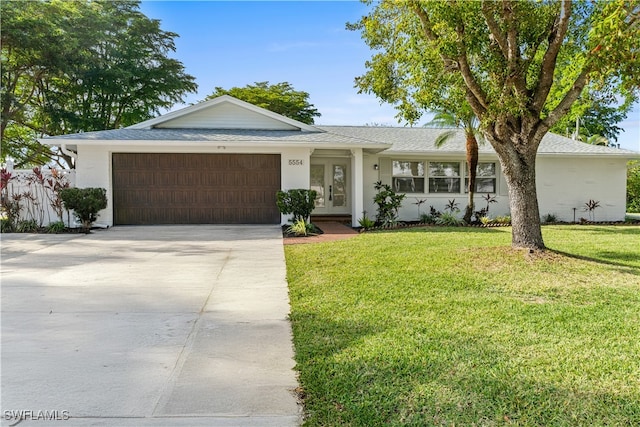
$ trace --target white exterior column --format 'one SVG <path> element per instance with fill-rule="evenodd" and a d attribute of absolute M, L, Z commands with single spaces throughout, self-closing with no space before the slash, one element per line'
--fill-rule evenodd
<path fill-rule="evenodd" d="M 281 190 L 286 191 L 292 189 L 310 189 L 310 160 L 313 150 L 308 148 L 288 148 L 281 151 Z M 281 225 L 287 224 L 292 215 L 281 215 Z"/>
<path fill-rule="evenodd" d="M 362 215 L 364 209 L 363 196 L 364 198 L 363 169 L 363 148 L 351 149 L 352 158 L 351 156 L 352 184 L 352 226 L 358 226 L 358 220 Z"/>

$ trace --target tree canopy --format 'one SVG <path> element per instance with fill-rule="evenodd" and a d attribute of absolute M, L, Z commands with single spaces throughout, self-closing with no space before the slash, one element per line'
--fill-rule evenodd
<path fill-rule="evenodd" d="M 183 101 L 184 95 L 197 89 L 195 78 L 185 72 L 183 64 L 168 55 L 175 50 L 174 39 L 179 35 L 161 29 L 159 20 L 150 19 L 140 12 L 138 0 L 108 1 L 104 0 L 52 1 L 36 0 L 27 2 L 10 0 L 2 3 L 1 137 L 3 157 L 12 156 L 19 166 L 46 163 L 56 154 L 37 143 L 36 138 L 43 136 L 123 127 L 151 118 L 164 109 Z"/>
<path fill-rule="evenodd" d="M 264 81 L 242 87 L 234 87 L 230 89 L 225 89 L 221 87 L 216 87 L 213 93 L 205 99 L 210 99 L 224 95 L 229 95 L 244 101 L 269 110 L 306 124 L 314 124 L 314 117 L 320 117 L 321 115 L 315 107 L 308 102 L 309 93 L 302 91 L 296 91 L 289 82 L 283 82 L 270 85 L 268 81 Z"/>
<path fill-rule="evenodd" d="M 636 0 L 570 1 L 509 1 L 426 1 L 410 0 L 403 2 L 384 0 L 374 5 L 368 15 L 347 27 L 359 31 L 374 54 L 366 64 L 367 72 L 355 80 L 360 91 L 375 93 L 381 99 L 395 104 L 401 117 L 412 123 L 426 110 L 445 110 L 457 115 L 461 96 L 480 120 L 482 133 L 496 151 L 508 186 L 513 229 L 512 240 L 513 247 L 544 248 L 535 183 L 535 159 L 542 137 L 569 112 L 587 86 L 608 93 L 621 93 L 637 100 L 640 77 L 640 58 L 638 42 L 640 38 L 640 6 Z"/>

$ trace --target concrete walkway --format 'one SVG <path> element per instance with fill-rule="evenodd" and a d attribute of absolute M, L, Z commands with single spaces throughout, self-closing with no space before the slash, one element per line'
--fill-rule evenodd
<path fill-rule="evenodd" d="M 18 420 L 11 418 L 22 411 L 26 418 L 18 425 L 105 426 L 297 426 L 302 416 L 293 391 L 298 385 L 295 377 L 283 249 L 280 226 L 160 226 L 156 227 L 117 227 L 84 235 L 2 235 L 2 317 L 1 394 L 2 425 L 13 425 Z M 43 422 L 41 416 L 69 420 Z"/>

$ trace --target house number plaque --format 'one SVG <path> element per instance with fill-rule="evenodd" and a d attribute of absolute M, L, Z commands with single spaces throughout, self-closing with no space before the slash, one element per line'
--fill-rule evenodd
<path fill-rule="evenodd" d="M 303 160 L 301 159 L 290 159 L 288 162 L 289 165 L 294 166 L 302 166 L 303 164 Z"/>

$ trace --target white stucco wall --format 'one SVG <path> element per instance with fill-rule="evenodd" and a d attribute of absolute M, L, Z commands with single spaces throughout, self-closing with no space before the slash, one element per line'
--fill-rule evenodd
<path fill-rule="evenodd" d="M 583 209 L 588 199 L 599 200 L 601 207 L 595 210 L 595 221 L 623 221 L 625 216 L 626 188 L 626 158 L 540 156 L 537 161 L 538 195 L 541 215 L 554 214 L 560 221 L 573 221 L 574 209 L 576 207 L 576 220 L 590 217 Z M 76 186 L 81 187 L 101 187 L 107 189 L 108 207 L 100 213 L 97 224 L 113 226 L 111 159 L 112 152 L 199 153 L 268 153 L 281 155 L 281 186 L 282 190 L 310 187 L 310 163 L 311 149 L 294 147 L 234 147 L 230 144 L 215 146 L 177 144 L 165 146 L 120 144 L 110 145 L 82 145 L 78 147 L 79 158 L 76 169 Z M 374 183 L 380 180 L 390 183 L 390 173 L 384 171 L 383 162 L 390 164 L 391 159 L 412 160 L 460 161 L 460 158 L 440 158 L 420 156 L 388 156 L 364 153 L 362 157 L 362 202 L 353 205 L 354 224 L 365 210 L 370 218 L 375 218 L 377 209 L 373 201 L 375 194 Z M 467 195 L 461 194 L 409 194 L 403 204 L 399 218 L 404 221 L 418 220 L 418 208 L 415 202 L 419 199 L 427 199 L 420 209 L 420 213 L 428 213 L 430 205 L 442 212 L 449 200 L 455 199 L 461 211 L 466 207 Z M 506 183 L 500 171 L 499 163 L 495 158 L 483 157 L 480 161 L 495 161 L 498 169 L 496 203 L 490 204 L 490 216 L 509 215 L 508 193 Z M 480 194 L 475 197 L 477 209 L 487 206 Z M 289 219 L 283 216 L 282 223 L 286 223 Z"/>
<path fill-rule="evenodd" d="M 575 220 L 579 222 L 581 218 L 589 219 L 589 213 L 584 210 L 586 202 L 591 199 L 599 202 L 600 208 L 594 209 L 594 221 L 623 221 L 625 217 L 626 205 L 626 159 L 606 157 L 548 157 L 539 156 L 537 160 L 537 189 L 541 217 L 547 214 L 555 214 L 560 221 L 573 221 L 575 207 Z"/>
<path fill-rule="evenodd" d="M 109 147 L 103 146 L 78 146 L 78 159 L 76 163 L 76 186 L 80 188 L 97 187 L 106 189 L 107 201 L 107 208 L 100 212 L 96 224 L 111 226 L 113 225 L 113 212 L 111 182 L 111 159 Z"/>
<path fill-rule="evenodd" d="M 537 160 L 537 186 L 540 215 L 554 214 L 559 221 L 571 222 L 576 208 L 576 222 L 582 218 L 589 219 L 589 213 L 584 210 L 585 203 L 591 199 L 599 201 L 601 207 L 595 210 L 594 221 L 623 221 L 625 217 L 626 203 L 626 159 L 622 158 L 583 156 L 562 157 L 554 156 L 539 156 Z M 393 156 L 367 155 L 364 160 L 364 208 L 371 219 L 376 218 L 377 206 L 372 202 L 376 192 L 373 186 L 378 179 L 390 185 L 390 176 L 383 166 L 383 162 L 392 160 L 437 161 L 458 161 L 462 159 L 418 156 Z M 442 212 L 449 200 L 455 199 L 462 214 L 467 202 L 467 194 L 426 194 L 407 194 L 400 212 L 400 221 L 413 221 L 418 219 L 418 208 L 416 203 L 418 199 L 427 199 L 420 207 L 420 213 L 428 213 L 431 206 Z M 496 203 L 490 203 L 490 217 L 509 215 L 510 211 L 507 185 L 497 158 L 481 157 L 480 162 L 496 162 L 497 174 L 497 182 Z M 482 198 L 485 194 L 479 194 L 474 198 L 477 210 L 486 207 L 486 201 Z M 379 165 L 378 171 L 373 167 Z"/>
<path fill-rule="evenodd" d="M 387 184 L 391 184 L 390 163 L 393 160 L 428 161 L 452 161 L 459 162 L 464 160 L 459 157 L 440 157 L 420 155 L 405 155 L 389 157 L 382 155 L 370 155 L 365 158 L 364 171 L 365 177 L 364 204 L 368 218 L 375 219 L 377 211 L 377 206 L 373 201 L 376 191 L 374 187 L 375 182 L 380 181 Z M 437 194 L 429 193 L 411 193 L 405 198 L 399 213 L 401 221 L 415 221 L 419 219 L 419 214 L 430 213 L 430 206 L 443 213 L 449 200 L 455 200 L 460 210 L 457 216 L 462 217 L 469 196 L 464 193 L 449 194 L 441 193 Z M 497 203 L 490 203 L 490 216 L 509 215 L 508 191 L 500 170 L 500 165 L 497 159 L 493 157 L 480 157 L 479 162 L 496 162 L 497 177 L 495 198 Z M 486 194 L 477 194 L 474 199 L 476 210 L 486 207 L 486 202 L 482 197 Z M 417 201 L 426 199 L 418 211 Z M 378 164 L 378 171 L 373 167 Z"/>

